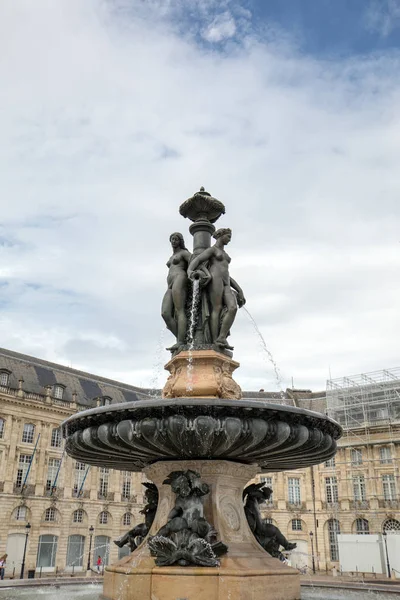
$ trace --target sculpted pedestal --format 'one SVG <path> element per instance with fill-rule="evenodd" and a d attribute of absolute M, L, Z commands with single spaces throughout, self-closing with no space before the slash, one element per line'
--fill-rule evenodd
<path fill-rule="evenodd" d="M 163 398 L 193 397 L 208 398 L 241 399 L 242 395 L 240 386 L 235 382 L 232 376 L 233 371 L 239 367 L 239 363 L 233 360 L 224 354 L 209 349 L 205 350 L 184 351 L 175 356 L 165 365 L 165 369 L 171 373 L 163 389 Z"/>
<path fill-rule="evenodd" d="M 204 516 L 217 530 L 219 537 L 228 547 L 228 554 L 221 558 L 221 566 L 216 568 L 192 567 L 156 567 L 148 549 L 146 541 L 132 554 L 105 570 L 103 600 L 300 600 L 300 579 L 298 571 L 271 557 L 257 542 L 248 526 L 243 507 L 242 492 L 247 482 L 254 477 L 257 471 L 257 466 L 224 461 L 194 461 L 158 462 L 145 469 L 146 476 L 156 484 L 159 490 L 159 502 L 156 516 L 149 534 L 154 535 L 166 522 L 169 513 L 176 501 L 170 486 L 162 483 L 171 471 L 192 469 L 199 472 L 202 480 L 210 486 L 210 492 L 204 499 Z"/>

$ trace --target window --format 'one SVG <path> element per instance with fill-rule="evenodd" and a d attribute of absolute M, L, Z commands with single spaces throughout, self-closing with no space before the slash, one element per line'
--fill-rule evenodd
<path fill-rule="evenodd" d="M 369 534 L 369 523 L 367 519 L 362 518 L 358 518 L 357 520 L 356 518 L 356 533 L 359 534 Z"/>
<path fill-rule="evenodd" d="M 126 556 L 130 555 L 131 551 L 128 544 L 119 549 L 118 547 L 118 561 Z"/>
<path fill-rule="evenodd" d="M 103 525 L 109 524 L 108 523 L 109 516 L 107 511 L 104 511 L 100 513 L 99 518 L 99 523 Z"/>
<path fill-rule="evenodd" d="M 354 500 L 357 501 L 361 501 L 361 502 L 366 500 L 366 493 L 365 480 L 364 475 L 360 475 L 358 476 L 354 476 L 353 479 L 353 488 Z"/>
<path fill-rule="evenodd" d="M 128 471 L 124 471 L 122 474 L 122 499 L 126 500 L 130 499 L 131 493 L 131 473 Z"/>
<path fill-rule="evenodd" d="M 264 483 L 267 487 L 271 487 L 272 489 L 272 477 L 270 476 L 261 476 L 260 478 L 260 482 Z"/>
<path fill-rule="evenodd" d="M 74 483 L 73 492 L 76 497 L 78 495 L 80 491 L 85 478 L 86 464 L 77 461 L 75 464 L 74 475 Z"/>
<path fill-rule="evenodd" d="M 337 477 L 335 476 L 333 477 L 326 477 L 325 480 L 326 499 L 327 503 L 333 504 L 338 502 L 338 492 Z"/>
<path fill-rule="evenodd" d="M 336 467 L 335 466 L 335 457 L 333 457 L 327 461 L 325 461 L 325 467 L 330 468 Z"/>
<path fill-rule="evenodd" d="M 362 451 L 359 449 L 352 448 L 351 451 L 351 464 L 354 465 L 361 465 L 363 461 L 362 460 Z"/>
<path fill-rule="evenodd" d="M 63 399 L 64 389 L 64 387 L 60 385 L 55 385 L 54 388 L 54 397 L 57 399 Z"/>
<path fill-rule="evenodd" d="M 55 428 L 52 430 L 51 441 L 51 447 L 55 447 L 57 448 L 61 446 L 62 438 L 61 434 L 61 430 L 59 428 Z"/>
<path fill-rule="evenodd" d="M 104 406 L 110 405 L 112 401 L 111 397 L 107 396 L 104 396 L 102 399 L 101 405 L 102 404 Z"/>
<path fill-rule="evenodd" d="M 264 519 L 265 523 L 269 524 L 273 524 L 273 519 L 271 518 L 266 518 Z"/>
<path fill-rule="evenodd" d="M 123 525 L 125 526 L 129 526 L 131 525 L 132 515 L 131 513 L 125 513 L 123 516 Z"/>
<path fill-rule="evenodd" d="M 22 453 L 19 457 L 19 461 L 17 473 L 16 483 L 16 487 L 20 488 L 23 484 L 31 461 L 31 455 L 22 455 Z"/>
<path fill-rule="evenodd" d="M 78 509 L 74 511 L 73 516 L 73 523 L 83 523 L 84 517 L 84 512 L 82 509 Z"/>
<path fill-rule="evenodd" d="M 99 487 L 98 496 L 102 498 L 106 498 L 108 493 L 109 473 L 109 469 L 107 468 L 102 467 L 101 469 L 100 467 L 100 472 Z"/>
<path fill-rule="evenodd" d="M 289 503 L 292 504 L 300 504 L 301 502 L 300 485 L 300 479 L 298 478 L 288 478 L 288 489 Z"/>
<path fill-rule="evenodd" d="M 328 533 L 329 539 L 330 557 L 331 561 L 339 561 L 338 545 L 337 536 L 340 532 L 340 526 L 339 522 L 335 519 L 330 519 L 328 522 Z"/>
<path fill-rule="evenodd" d="M 302 531 L 302 523 L 301 519 L 292 519 L 292 530 L 295 531 Z"/>
<path fill-rule="evenodd" d="M 50 567 L 54 568 L 57 550 L 58 537 L 53 535 L 40 535 L 39 540 L 36 568 L 44 567 L 42 568 Z"/>
<path fill-rule="evenodd" d="M 97 560 L 97 557 L 100 556 L 102 560 L 102 565 L 108 565 L 109 560 L 110 544 L 110 537 L 100 535 L 95 537 L 94 544 L 94 548 L 92 557 L 94 564 Z"/>
<path fill-rule="evenodd" d="M 47 476 L 46 487 L 46 491 L 50 491 L 55 483 L 55 481 L 60 464 L 60 459 L 50 458 L 49 457 L 48 464 Z"/>
<path fill-rule="evenodd" d="M 7 387 L 9 383 L 9 372 L 5 371 L 1 371 L 0 374 L 0 386 L 2 386 Z"/>
<path fill-rule="evenodd" d="M 384 500 L 388 500 L 392 501 L 397 499 L 396 490 L 396 485 L 395 478 L 393 474 L 386 474 L 382 476 L 382 480 L 383 492 Z"/>
<path fill-rule="evenodd" d="M 46 509 L 44 516 L 44 521 L 47 522 L 55 522 L 56 520 L 56 510 L 54 507 L 50 507 Z"/>
<path fill-rule="evenodd" d="M 85 537 L 81 535 L 69 535 L 68 540 L 66 566 L 73 567 L 83 567 L 83 557 L 84 553 Z"/>
<path fill-rule="evenodd" d="M 388 519 L 384 522 L 383 527 L 383 531 L 389 533 L 398 533 L 400 530 L 400 523 L 398 520 L 394 519 Z"/>
<path fill-rule="evenodd" d="M 33 443 L 34 437 L 35 428 L 33 424 L 28 423 L 24 424 L 24 425 L 22 437 L 22 442 L 29 443 Z"/>
<path fill-rule="evenodd" d="M 4 430 L 5 422 L 3 418 L 0 418 L 0 439 L 3 438 L 4 432 Z"/>
<path fill-rule="evenodd" d="M 380 448 L 380 463 L 384 464 L 391 463 L 392 463 L 392 458 L 391 451 L 390 447 L 386 446 Z"/>
<path fill-rule="evenodd" d="M 26 521 L 27 517 L 27 510 L 26 506 L 20 506 L 16 508 L 14 512 L 14 518 L 19 521 Z"/>

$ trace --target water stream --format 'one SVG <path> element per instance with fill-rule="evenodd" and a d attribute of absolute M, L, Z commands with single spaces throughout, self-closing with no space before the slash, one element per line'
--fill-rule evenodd
<path fill-rule="evenodd" d="M 188 354 L 187 373 L 187 383 L 186 388 L 187 392 L 191 392 L 193 389 L 193 353 L 195 338 L 196 319 L 198 304 L 200 296 L 200 283 L 198 279 L 193 280 L 192 298 L 192 302 L 190 315 L 188 340 L 189 342 Z"/>
<path fill-rule="evenodd" d="M 242 309 L 245 313 L 250 321 L 256 334 L 258 338 L 260 347 L 262 351 L 262 355 L 273 368 L 275 382 L 280 393 L 282 401 L 285 399 L 285 394 L 282 388 L 282 379 L 280 371 L 278 366 L 271 352 L 268 348 L 264 338 L 255 320 L 247 308 L 244 306 Z"/>

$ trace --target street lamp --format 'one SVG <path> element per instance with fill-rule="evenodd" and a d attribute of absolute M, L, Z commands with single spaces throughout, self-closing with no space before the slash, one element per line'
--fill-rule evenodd
<path fill-rule="evenodd" d="M 89 530 L 90 538 L 89 547 L 88 558 L 87 567 L 87 571 L 90 571 L 91 567 L 90 566 L 91 556 L 92 540 L 93 536 L 94 528 L 93 526 L 90 526 Z"/>
<path fill-rule="evenodd" d="M 388 574 L 388 578 L 391 578 L 391 569 L 389 559 L 389 557 L 387 545 L 387 533 L 385 529 L 383 532 L 383 537 L 385 545 L 386 557 L 386 561 Z"/>
<path fill-rule="evenodd" d="M 25 562 L 26 554 L 28 538 L 31 527 L 29 521 L 25 527 L 26 533 L 24 548 L 23 557 L 21 567 L 20 577 L 22 580 L 24 576 Z"/>
<path fill-rule="evenodd" d="M 312 531 L 310 531 L 309 535 L 310 535 L 312 554 L 312 564 L 313 574 L 317 573 L 316 572 L 315 563 L 314 551 L 313 538 L 314 535 Z"/>

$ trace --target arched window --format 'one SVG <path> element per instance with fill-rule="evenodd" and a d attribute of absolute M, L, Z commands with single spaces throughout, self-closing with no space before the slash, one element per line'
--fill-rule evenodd
<path fill-rule="evenodd" d="M 302 531 L 302 523 L 301 519 L 292 519 L 292 530 L 295 531 Z"/>
<path fill-rule="evenodd" d="M 18 507 L 13 511 L 13 518 L 19 521 L 26 521 L 27 519 L 27 507 L 22 505 Z"/>
<path fill-rule="evenodd" d="M 3 418 L 0 418 L 0 439 L 2 439 L 4 434 L 4 432 L 5 422 Z"/>
<path fill-rule="evenodd" d="M 130 526 L 132 521 L 132 514 L 130 513 L 125 513 L 123 516 L 123 525 L 126 526 Z"/>
<path fill-rule="evenodd" d="M 99 524 L 105 525 L 109 523 L 109 513 L 106 511 L 102 511 L 99 516 Z"/>
<path fill-rule="evenodd" d="M 55 428 L 52 430 L 51 441 L 51 447 L 53 447 L 57 448 L 61 446 L 62 439 L 61 432 L 60 428 Z"/>
<path fill-rule="evenodd" d="M 357 518 L 356 521 L 356 533 L 359 534 L 368 534 L 370 533 L 369 528 L 369 522 L 367 519 L 361 518 Z"/>
<path fill-rule="evenodd" d="M 338 520 L 334 519 L 330 519 L 328 522 L 328 533 L 329 539 L 330 557 L 331 561 L 338 561 L 339 559 L 338 545 L 337 536 L 340 532 L 340 524 Z"/>
<path fill-rule="evenodd" d="M 36 568 L 54 568 L 56 559 L 58 537 L 53 535 L 42 535 L 39 537 L 39 541 L 37 557 L 37 561 Z"/>
<path fill-rule="evenodd" d="M 68 567 L 83 567 L 83 557 L 84 553 L 85 537 L 81 535 L 70 535 L 68 538 L 67 554 L 66 565 Z"/>
<path fill-rule="evenodd" d="M 22 442 L 29 443 L 33 443 L 34 437 L 35 427 L 33 424 L 29 423 L 25 423 L 24 426 L 22 436 Z"/>
<path fill-rule="evenodd" d="M 47 522 L 55 522 L 56 520 L 56 510 L 54 507 L 50 507 L 48 508 L 47 508 L 44 514 L 44 521 Z"/>
<path fill-rule="evenodd" d="M 399 534 L 400 532 L 400 523 L 398 520 L 389 518 L 391 519 L 386 519 L 384 523 L 382 528 L 384 532 L 389 533 L 394 533 Z"/>
<path fill-rule="evenodd" d="M 83 523 L 84 519 L 84 510 L 82 509 L 78 509 L 74 511 L 73 516 L 73 523 Z"/>

